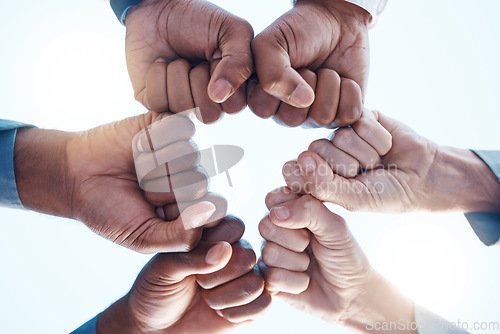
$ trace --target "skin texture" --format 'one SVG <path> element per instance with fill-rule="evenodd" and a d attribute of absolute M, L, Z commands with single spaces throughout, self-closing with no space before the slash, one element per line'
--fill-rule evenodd
<path fill-rule="evenodd" d="M 264 281 L 259 272 L 253 269 L 255 262 L 255 253 L 240 240 L 244 230 L 244 224 L 235 217 L 226 217 L 215 227 L 205 231 L 202 241 L 195 249 L 188 253 L 158 254 L 145 266 L 128 294 L 108 308 L 98 317 L 97 333 L 198 333 L 202 332 L 221 333 L 234 329 L 241 323 L 251 321 L 263 313 L 269 306 L 271 299 L 269 294 L 264 289 Z M 210 289 L 202 289 L 198 283 L 202 281 L 211 281 Z M 240 291 L 246 292 L 243 296 Z"/>
<path fill-rule="evenodd" d="M 372 269 L 365 255 L 348 229 L 344 220 L 339 216 L 331 212 L 318 200 L 309 195 L 299 196 L 293 193 L 289 188 L 284 187 L 267 194 L 266 204 L 271 211 L 259 224 L 260 233 L 265 240 L 260 264 L 266 279 L 266 288 L 273 294 L 297 308 L 332 324 L 340 324 L 363 333 L 379 333 L 375 330 L 371 331 L 367 330 L 367 318 L 377 322 L 407 321 L 414 322 L 414 313 L 413 304 L 403 296 L 382 277 Z M 417 333 L 410 331 L 391 331 L 391 333 Z"/>
<path fill-rule="evenodd" d="M 232 113 L 242 110 L 246 105 L 245 87 L 243 85 L 253 72 L 253 60 L 250 45 L 253 35 L 252 27 L 245 21 L 206 1 L 194 0 L 145 0 L 128 11 L 126 19 L 126 50 L 127 64 L 136 99 L 150 110 L 179 112 L 192 108 L 196 104 L 201 108 L 204 121 L 208 123 L 216 121 L 221 115 L 222 111 Z M 190 83 L 195 87 L 194 96 L 184 89 L 192 79 L 188 70 L 204 62 L 202 68 L 195 71 L 200 80 Z"/>
<path fill-rule="evenodd" d="M 275 21 L 252 41 L 252 49 L 254 56 L 257 76 L 250 80 L 247 89 L 248 104 L 255 114 L 261 117 L 274 117 L 279 123 L 291 126 L 301 125 L 334 127 L 350 125 L 360 117 L 367 83 L 369 68 L 369 51 L 367 27 L 369 16 L 365 11 L 354 5 L 338 0 L 303 0 L 297 2 L 293 8 Z"/>
<path fill-rule="evenodd" d="M 212 203 L 206 198 L 208 182 L 197 182 L 175 194 L 171 192 L 159 193 L 144 192 L 138 185 L 131 148 L 132 139 L 139 131 L 160 118 L 169 117 L 168 113 L 149 112 L 143 115 L 129 118 L 80 133 L 68 133 L 37 129 L 21 129 L 16 138 L 14 159 L 16 180 L 21 201 L 26 208 L 37 211 L 80 220 L 96 233 L 116 243 L 143 253 L 187 251 L 196 246 L 201 237 L 204 226 L 214 226 L 225 213 L 227 206 L 224 200 L 217 199 Z M 158 217 L 156 207 L 170 207 L 178 205 L 176 201 L 185 201 L 195 204 L 184 215 L 172 217 L 167 221 Z M 200 169 L 191 169 L 168 176 L 176 183 L 186 179 L 206 180 L 205 174 Z M 190 137 L 189 132 L 185 139 Z"/>
<path fill-rule="evenodd" d="M 302 153 L 296 161 L 287 162 L 282 170 L 287 183 L 296 193 L 310 194 L 319 199 L 341 205 L 349 210 L 396 212 L 404 212 L 417 210 L 432 211 L 487 212 L 500 212 L 500 186 L 496 177 L 487 165 L 470 150 L 441 146 L 421 136 L 405 125 L 378 112 L 365 111 L 369 116 L 364 117 L 350 129 L 341 129 L 341 137 L 337 131 L 331 141 L 324 139 L 313 142 L 307 151 Z M 392 137 L 392 147 L 389 141 Z"/>

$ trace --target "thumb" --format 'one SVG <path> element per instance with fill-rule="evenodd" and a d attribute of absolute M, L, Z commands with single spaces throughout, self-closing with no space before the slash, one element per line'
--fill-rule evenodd
<path fill-rule="evenodd" d="M 219 103 L 225 102 L 253 73 L 253 59 L 250 45 L 253 37 L 253 30 L 250 24 L 244 20 L 236 17 L 230 16 L 222 24 L 218 42 L 218 45 L 222 59 L 218 63 L 213 73 L 208 86 L 208 95 L 214 102 Z M 215 54 L 220 54 L 216 49 Z"/>
<path fill-rule="evenodd" d="M 351 238 L 351 235 L 343 218 L 333 213 L 319 200 L 309 195 L 305 195 L 297 199 L 286 202 L 272 208 L 269 215 L 271 222 L 275 225 L 279 227 L 291 229 L 301 229 L 306 228 L 312 233 L 317 241 L 326 247 L 330 247 L 336 244 L 339 244 Z"/>
<path fill-rule="evenodd" d="M 188 253 L 180 253 L 160 254 L 154 257 L 148 266 L 148 270 L 146 270 L 146 274 L 153 275 L 151 278 L 163 285 L 168 285 L 177 283 L 192 275 L 201 274 L 209 274 L 220 270 L 226 266 L 232 255 L 232 246 L 228 243 L 223 241 L 215 243 L 202 243 L 195 249 Z"/>
<path fill-rule="evenodd" d="M 173 221 L 168 221 L 158 218 L 153 218 L 147 221 L 143 228 L 137 229 L 137 237 L 133 232 L 128 238 L 132 244 L 129 248 L 134 249 L 143 253 L 168 252 L 187 252 L 194 248 L 199 242 L 202 236 L 204 226 L 210 225 L 215 220 L 212 217 L 216 210 L 216 208 L 213 203 L 206 201 L 202 201 L 191 206 L 185 209 L 177 219 Z"/>
<path fill-rule="evenodd" d="M 257 74 L 260 82 L 265 92 L 294 107 L 299 108 L 305 108 L 310 106 L 314 100 L 314 91 L 311 87 L 291 65 L 290 58 L 286 48 L 287 43 L 282 36 L 275 36 L 273 30 L 266 30 L 255 38 L 252 43 L 252 48 Z"/>

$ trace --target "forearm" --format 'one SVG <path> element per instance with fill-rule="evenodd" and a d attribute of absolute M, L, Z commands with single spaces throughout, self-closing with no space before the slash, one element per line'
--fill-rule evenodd
<path fill-rule="evenodd" d="M 66 146 L 71 134 L 59 131 L 45 130 L 34 128 L 26 128 L 18 130 L 15 142 L 14 153 L 14 170 L 19 197 L 24 207 L 31 210 L 58 216 L 72 217 L 71 207 L 72 183 L 67 176 Z"/>
<path fill-rule="evenodd" d="M 404 296 L 388 281 L 378 273 L 374 273 L 370 285 L 351 305 L 341 321 L 343 325 L 357 332 L 361 333 L 380 334 L 384 333 L 401 334 L 417 334 L 413 302 L 408 299 Z"/>
<path fill-rule="evenodd" d="M 497 177 L 485 163 L 473 152 L 469 150 L 441 146 L 438 149 L 430 171 L 428 180 L 429 194 L 431 194 L 428 204 L 431 211 L 446 211 L 450 210 L 464 212 L 500 212 L 500 183 Z"/>

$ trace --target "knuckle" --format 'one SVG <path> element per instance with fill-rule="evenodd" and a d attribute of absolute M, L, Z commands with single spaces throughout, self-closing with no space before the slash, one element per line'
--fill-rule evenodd
<path fill-rule="evenodd" d="M 278 254 L 276 249 L 273 245 L 272 243 L 267 243 L 262 250 L 262 258 L 264 262 L 268 265 L 276 265 L 279 259 L 279 254 Z"/>
<path fill-rule="evenodd" d="M 352 140 L 353 130 L 350 128 L 341 128 L 335 132 L 334 136 L 332 140 L 332 144 L 336 147 L 340 149 L 344 147 L 349 147 L 351 144 Z"/>
<path fill-rule="evenodd" d="M 274 237 L 274 231 L 275 233 L 273 226 L 270 222 L 269 220 L 269 216 L 267 215 L 266 217 L 261 220 L 258 226 L 259 232 L 262 237 L 267 240 L 268 240 Z"/>

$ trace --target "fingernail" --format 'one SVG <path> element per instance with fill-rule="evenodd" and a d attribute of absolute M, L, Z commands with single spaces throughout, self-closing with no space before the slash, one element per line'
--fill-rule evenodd
<path fill-rule="evenodd" d="M 307 173 L 313 172 L 317 167 L 316 160 L 311 157 L 306 156 L 299 160 L 301 161 L 299 162 L 304 171 Z"/>
<path fill-rule="evenodd" d="M 284 206 L 279 206 L 281 207 L 273 207 L 271 210 L 274 214 L 279 220 L 284 221 L 290 217 L 290 211 L 288 207 Z"/>
<path fill-rule="evenodd" d="M 195 204 L 196 208 L 191 210 L 197 210 L 199 213 L 185 220 L 183 219 L 184 224 L 186 229 L 192 229 L 200 227 L 206 224 L 210 218 L 216 210 L 215 206 L 212 202 L 204 201 L 197 204 Z"/>
<path fill-rule="evenodd" d="M 223 79 L 219 79 L 213 83 L 211 87 L 211 98 L 217 103 L 222 103 L 227 100 L 233 91 L 233 87 L 227 80 Z"/>
<path fill-rule="evenodd" d="M 312 89 L 308 86 L 302 85 L 304 84 L 299 84 L 299 85 L 295 90 L 290 97 L 290 102 L 302 108 L 310 106 L 313 103 L 314 99 L 314 93 Z"/>
<path fill-rule="evenodd" d="M 219 316 L 223 318 L 224 317 L 221 311 L 219 310 L 215 310 L 215 313 Z"/>
<path fill-rule="evenodd" d="M 205 259 L 206 264 L 214 265 L 218 264 L 222 259 L 224 252 L 225 254 L 225 249 L 228 245 L 228 244 L 224 242 L 225 243 L 220 243 L 212 247 L 207 253 Z"/>

